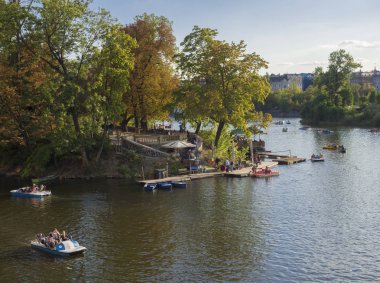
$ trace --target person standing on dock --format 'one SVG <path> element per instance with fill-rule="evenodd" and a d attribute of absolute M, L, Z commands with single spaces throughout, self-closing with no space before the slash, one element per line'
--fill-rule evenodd
<path fill-rule="evenodd" d="M 229 160 L 227 159 L 226 158 L 225 164 L 225 168 L 226 172 L 229 172 L 230 164 Z"/>

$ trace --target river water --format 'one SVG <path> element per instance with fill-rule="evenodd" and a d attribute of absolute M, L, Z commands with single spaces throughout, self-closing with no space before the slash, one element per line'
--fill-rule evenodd
<path fill-rule="evenodd" d="M 282 126 L 272 125 L 267 134 L 260 137 L 266 141 L 267 149 L 274 151 L 282 151 L 309 158 L 312 153 L 324 153 L 326 161 L 322 163 L 305 162 L 289 166 L 279 166 L 280 176 L 267 180 L 247 178 L 215 178 L 192 181 L 187 189 L 153 193 L 143 192 L 142 187 L 123 180 L 107 180 L 60 182 L 49 185 L 54 195 L 42 200 L 15 198 L 9 196 L 9 190 L 25 185 L 21 180 L 0 179 L 0 282 L 35 282 L 39 281 L 96 282 L 320 282 L 380 281 L 380 179 L 379 175 L 380 153 L 380 134 L 370 134 L 367 129 L 349 128 L 338 128 L 331 134 L 322 134 L 315 129 L 301 130 L 298 120 L 292 118 L 287 133 L 282 132 Z M 36 233 L 52 231 L 54 227 L 68 231 L 88 250 L 85 255 L 71 258 L 60 258 L 32 250 L 29 243 Z M 323 150 L 322 145 L 333 142 L 346 145 L 347 154 Z"/>

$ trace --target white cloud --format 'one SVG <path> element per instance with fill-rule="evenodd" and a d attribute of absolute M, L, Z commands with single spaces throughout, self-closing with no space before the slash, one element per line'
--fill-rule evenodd
<path fill-rule="evenodd" d="M 339 47 L 343 47 L 364 48 L 380 48 L 380 41 L 376 41 L 372 42 L 356 40 L 344 40 L 338 44 Z"/>
<path fill-rule="evenodd" d="M 358 40 L 344 40 L 336 44 L 323 44 L 319 46 L 319 48 L 324 49 L 328 49 L 347 48 L 356 48 L 360 49 L 375 48 L 380 48 L 380 41 L 375 41 L 371 42 Z"/>
<path fill-rule="evenodd" d="M 357 61 L 363 64 L 366 63 L 371 63 L 372 61 L 366 58 L 358 58 Z"/>
<path fill-rule="evenodd" d="M 305 66 L 323 66 L 328 64 L 328 62 L 326 61 L 308 61 L 304 62 L 301 62 L 296 65 Z"/>
<path fill-rule="evenodd" d="M 293 66 L 296 64 L 292 62 L 282 62 L 275 65 L 280 66 Z"/>

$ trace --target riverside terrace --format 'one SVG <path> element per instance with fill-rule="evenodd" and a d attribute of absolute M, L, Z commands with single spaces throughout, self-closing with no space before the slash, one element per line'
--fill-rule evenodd
<path fill-rule="evenodd" d="M 235 170 L 231 172 L 226 172 L 218 171 L 214 172 L 196 173 L 192 174 L 191 172 L 188 174 L 177 176 L 172 176 L 164 178 L 158 179 L 142 180 L 138 182 L 142 184 L 151 183 L 163 182 L 178 181 L 189 181 L 197 179 L 201 179 L 205 178 L 225 176 L 226 177 L 249 177 L 252 169 L 251 167 L 246 167 L 244 168 Z M 263 161 L 258 165 L 257 169 L 263 169 L 266 167 L 271 168 L 279 164 L 277 162 L 269 161 Z"/>

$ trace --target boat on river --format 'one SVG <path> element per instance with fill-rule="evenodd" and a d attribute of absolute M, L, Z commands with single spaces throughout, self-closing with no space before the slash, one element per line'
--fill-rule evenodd
<path fill-rule="evenodd" d="M 256 177 L 257 178 L 266 178 L 275 176 L 279 176 L 279 171 L 271 170 L 270 169 L 268 170 L 263 169 L 258 171 L 257 171 L 253 173 L 252 172 L 252 176 Z"/>
<path fill-rule="evenodd" d="M 144 186 L 144 191 L 154 191 L 157 187 L 157 183 L 146 183 Z"/>
<path fill-rule="evenodd" d="M 346 153 L 346 149 L 343 145 L 339 145 L 338 148 L 337 148 L 340 153 Z"/>
<path fill-rule="evenodd" d="M 29 192 L 29 187 L 25 187 L 14 190 L 11 190 L 10 192 L 11 196 L 18 197 L 37 198 L 41 198 L 49 196 L 52 194 L 51 191 L 47 190 L 39 191 Z"/>
<path fill-rule="evenodd" d="M 173 188 L 185 188 L 183 189 L 187 188 L 187 183 L 185 182 L 176 181 L 172 181 L 170 182 Z"/>
<path fill-rule="evenodd" d="M 323 148 L 324 149 L 331 150 L 335 150 L 339 147 L 335 144 L 326 144 L 328 145 L 324 145 Z"/>
<path fill-rule="evenodd" d="M 324 161 L 324 157 L 323 154 L 312 154 L 311 159 L 312 162 L 319 162 Z"/>
<path fill-rule="evenodd" d="M 47 246 L 36 239 L 32 241 L 31 242 L 31 247 L 38 250 L 52 254 L 62 256 L 68 256 L 73 255 L 80 254 L 84 253 L 87 249 L 85 247 L 78 245 L 80 244 L 76 241 L 71 239 L 63 241 L 60 243 L 56 244 L 53 248 L 47 247 Z"/>
<path fill-rule="evenodd" d="M 171 190 L 173 186 L 172 185 L 170 182 L 158 182 L 157 185 L 156 189 L 157 188 L 159 190 Z"/>
<path fill-rule="evenodd" d="M 283 132 L 287 132 L 288 130 L 287 126 L 286 128 L 285 126 L 282 130 Z"/>

